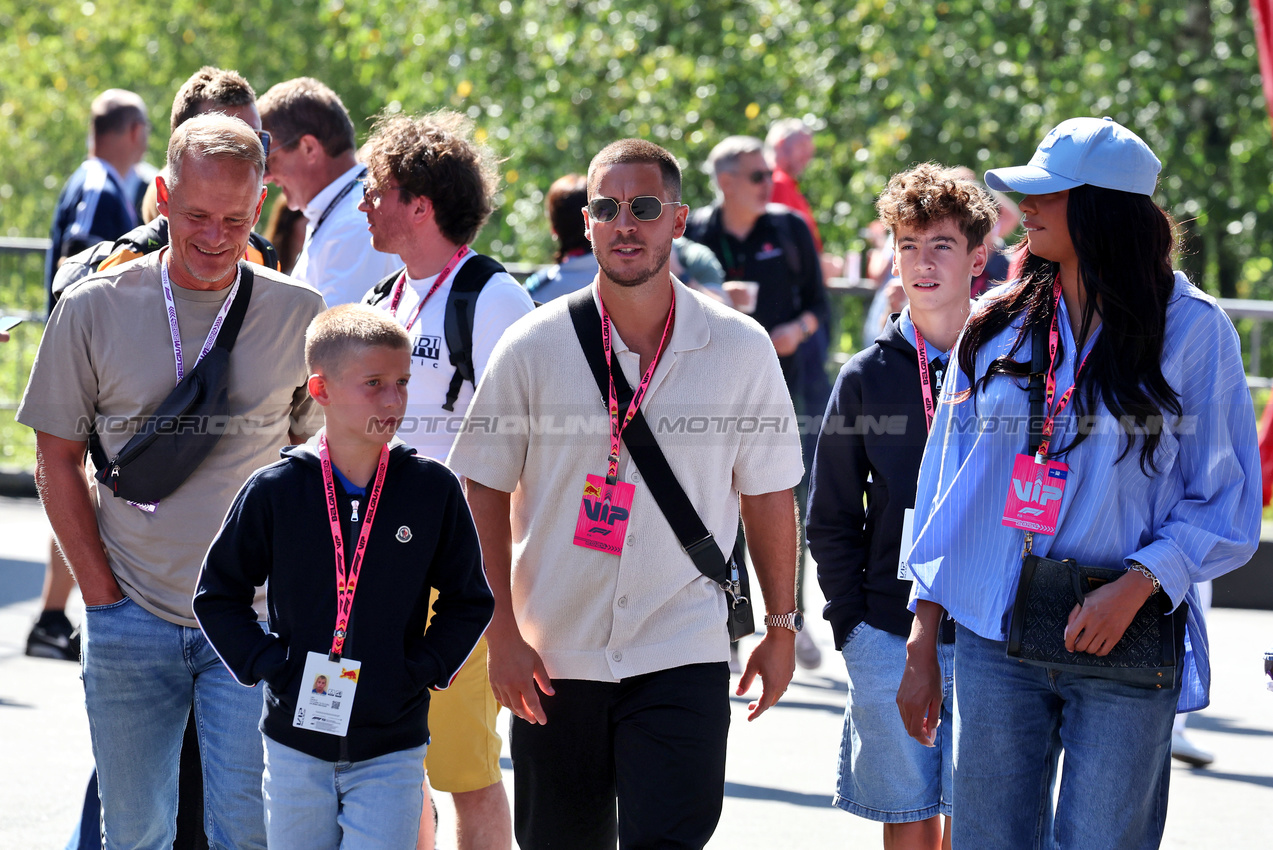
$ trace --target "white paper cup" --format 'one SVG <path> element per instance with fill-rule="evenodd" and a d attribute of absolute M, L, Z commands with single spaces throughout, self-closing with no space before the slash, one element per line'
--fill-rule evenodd
<path fill-rule="evenodd" d="M 734 307 L 743 313 L 750 314 L 755 312 L 759 288 L 759 283 L 755 281 L 727 280 L 722 285 L 723 291 L 730 296 Z"/>

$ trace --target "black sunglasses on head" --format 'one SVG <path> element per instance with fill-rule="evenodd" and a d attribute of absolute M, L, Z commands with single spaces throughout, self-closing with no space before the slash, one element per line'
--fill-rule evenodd
<path fill-rule="evenodd" d="M 595 222 L 606 223 L 617 218 L 621 205 L 627 204 L 634 218 L 643 222 L 655 221 L 660 217 L 664 206 L 682 206 L 681 202 L 664 202 L 653 196 L 638 196 L 629 201 L 617 201 L 609 197 L 599 196 L 589 201 L 588 206 L 589 215 Z"/>

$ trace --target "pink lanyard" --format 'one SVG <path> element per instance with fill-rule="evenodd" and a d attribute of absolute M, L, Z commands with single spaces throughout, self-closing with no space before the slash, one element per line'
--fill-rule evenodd
<path fill-rule="evenodd" d="M 416 307 L 409 320 L 404 323 L 404 328 L 409 331 L 430 297 L 442 286 L 461 259 L 465 257 L 469 250 L 467 245 L 461 245 L 439 274 L 431 287 Z M 390 306 L 390 313 L 396 317 L 397 310 L 402 300 L 406 287 L 407 273 L 404 271 L 396 286 Z"/>
<path fill-rule="evenodd" d="M 389 453 L 388 445 L 381 448 L 375 480 L 368 500 L 362 527 L 351 562 L 345 567 L 344 546 L 336 497 L 334 479 L 325 433 L 319 437 L 319 452 L 332 537 L 335 551 L 337 594 L 337 616 L 330 656 L 333 661 L 339 660 L 347 632 L 356 588 L 361 568 L 386 472 Z"/>
<path fill-rule="evenodd" d="M 611 441 L 611 448 L 606 482 L 608 487 L 613 487 L 618 478 L 618 465 L 622 433 L 639 408 L 668 340 L 673 323 L 675 307 L 675 289 L 672 290 L 672 300 L 662 336 L 656 355 L 645 372 L 637 389 L 634 393 L 622 421 L 619 420 L 617 393 L 611 367 L 612 348 L 611 341 L 611 323 L 603 301 L 601 303 L 603 345 L 609 379 L 608 409 L 611 425 L 610 431 Z"/>
<path fill-rule="evenodd" d="M 934 417 L 935 409 L 934 400 L 931 387 L 929 368 L 929 362 L 927 357 L 925 340 L 918 326 L 912 319 L 917 353 L 920 376 L 920 381 L 926 419 L 926 430 L 931 430 L 931 425 Z"/>
<path fill-rule="evenodd" d="M 1075 371 L 1074 382 L 1061 396 L 1053 409 L 1052 404 L 1057 386 L 1055 375 L 1056 357 L 1059 346 L 1059 308 L 1062 290 L 1058 279 L 1054 284 L 1054 309 L 1049 336 L 1049 367 L 1046 374 L 1045 393 L 1045 406 L 1049 411 L 1042 425 L 1041 431 L 1042 439 L 1036 457 L 1036 462 L 1043 463 L 1047 455 L 1056 419 L 1068 404 L 1077 385 L 1078 378 L 1090 352 L 1084 357 Z"/>

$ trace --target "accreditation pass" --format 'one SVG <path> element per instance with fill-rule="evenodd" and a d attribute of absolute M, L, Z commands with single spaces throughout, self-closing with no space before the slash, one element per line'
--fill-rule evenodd
<path fill-rule="evenodd" d="M 354 701 L 361 663 L 347 658 L 332 662 L 328 655 L 311 651 L 307 653 L 307 660 L 302 677 L 293 726 L 342 737 L 346 735 Z"/>

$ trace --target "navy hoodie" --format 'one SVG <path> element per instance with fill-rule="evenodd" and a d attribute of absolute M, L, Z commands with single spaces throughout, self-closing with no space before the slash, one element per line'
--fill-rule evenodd
<path fill-rule="evenodd" d="M 831 622 L 836 648 L 841 650 L 851 630 L 862 622 L 896 635 L 909 636 L 913 617 L 907 606 L 912 583 L 896 578 L 905 510 L 914 506 L 919 471 L 927 437 L 918 359 L 913 339 L 906 339 L 899 328 L 899 314 L 894 314 L 872 345 L 855 355 L 839 372 L 819 435 L 812 465 L 806 534 L 810 550 L 816 561 L 818 580 L 827 601 L 823 616 Z M 935 401 L 938 396 L 935 363 L 929 367 Z M 953 640 L 953 625 L 947 620 L 942 633 L 945 641 Z"/>
<path fill-rule="evenodd" d="M 265 680 L 265 709 L 260 729 L 273 740 L 325 761 L 359 761 L 426 744 L 429 688 L 445 689 L 476 645 L 493 613 L 493 598 L 484 576 L 476 531 L 458 480 L 447 468 L 395 440 L 357 587 L 343 654 L 362 663 L 348 735 L 341 737 L 292 726 L 307 652 L 329 653 L 336 619 L 335 556 L 316 441 L 282 449 L 283 460 L 258 470 L 240 490 L 204 563 L 193 604 L 201 628 L 229 670 L 244 686 Z M 336 491 L 348 564 L 365 518 L 365 500 L 361 499 L 357 522 L 352 521 L 351 499 L 336 477 Z M 269 633 L 262 630 L 251 606 L 255 588 L 267 582 Z M 439 590 L 434 619 L 425 632 L 431 588 Z"/>

